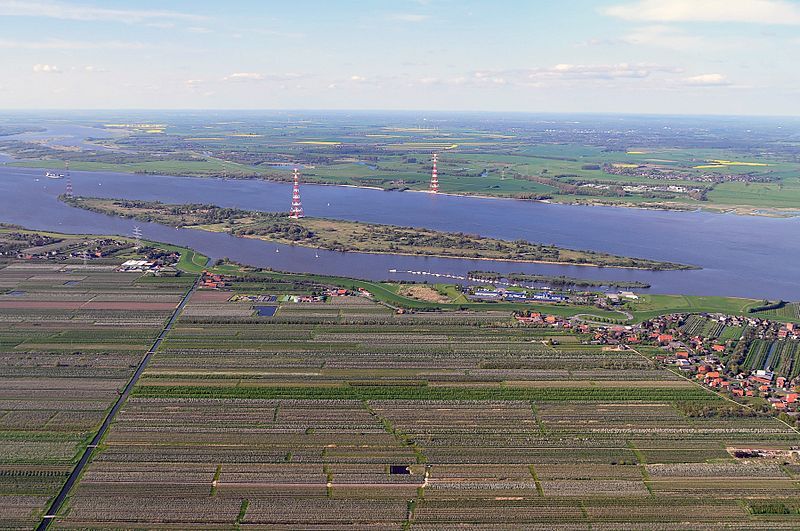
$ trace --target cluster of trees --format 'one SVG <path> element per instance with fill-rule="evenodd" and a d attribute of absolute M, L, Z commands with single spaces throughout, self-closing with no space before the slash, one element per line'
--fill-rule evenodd
<path fill-rule="evenodd" d="M 113 204 L 125 209 L 142 210 L 154 210 L 158 211 L 155 215 L 162 214 L 184 218 L 191 218 L 194 222 L 211 224 L 212 223 L 220 223 L 247 216 L 248 212 L 242 209 L 218 207 L 213 205 L 201 204 L 169 205 L 156 201 L 122 200 L 116 200 Z"/>
<path fill-rule="evenodd" d="M 46 245 L 62 241 L 61 239 L 33 233 L 22 233 L 14 232 L 4 235 L 0 240 L 0 256 L 5 256 L 15 254 L 24 249 Z"/>
<path fill-rule="evenodd" d="M 786 306 L 787 302 L 782 300 L 777 301 L 772 303 L 767 300 L 763 300 L 761 305 L 748 309 L 748 313 L 753 313 L 780 309 Z"/>
<path fill-rule="evenodd" d="M 232 234 L 239 235 L 267 235 L 295 242 L 315 240 L 316 236 L 314 232 L 300 224 L 290 220 L 285 213 L 253 212 L 236 208 L 230 208 L 204 204 L 168 205 L 158 202 L 153 202 L 133 200 L 118 200 L 113 204 L 125 209 L 142 210 L 153 210 L 153 213 L 143 212 L 136 215 L 137 219 L 153 220 L 157 221 L 165 216 L 171 218 L 179 218 L 183 223 L 200 224 L 211 224 L 228 223 Z M 254 222 L 236 226 L 233 222 L 245 218 L 252 219 Z"/>
<path fill-rule="evenodd" d="M 146 221 L 166 223 L 173 225 L 183 225 L 232 223 L 243 218 L 251 218 L 259 222 L 288 223 L 287 215 L 283 213 L 264 213 L 197 203 L 181 205 L 171 205 L 156 201 L 132 200 L 110 200 L 104 199 L 60 196 L 60 199 L 69 205 L 100 213 L 114 215 Z"/>
<path fill-rule="evenodd" d="M 304 242 L 312 241 L 316 239 L 316 234 L 302 225 L 285 220 L 264 225 L 260 224 L 256 225 L 249 225 L 242 227 L 233 229 L 233 234 L 238 235 L 270 236 L 274 236 L 278 238 L 295 242 L 305 241 Z"/>
<path fill-rule="evenodd" d="M 575 178 L 579 176 L 575 175 L 559 175 L 554 178 L 533 175 L 524 177 L 525 179 L 558 189 L 559 193 L 565 195 L 602 196 L 615 195 L 621 197 L 626 196 L 626 193 L 622 187 L 616 185 L 606 189 L 593 188 L 580 186 L 571 182 L 565 182 L 557 179 L 560 178 Z"/>
<path fill-rule="evenodd" d="M 757 502 L 749 507 L 753 515 L 781 515 L 800 514 L 800 508 L 795 506 L 788 506 L 782 502 Z"/>
<path fill-rule="evenodd" d="M 409 228 L 385 226 L 374 227 L 369 235 L 362 238 L 372 240 L 376 239 L 386 242 L 395 247 L 410 247 L 455 249 L 502 253 L 511 258 L 526 259 L 549 260 L 557 261 L 561 259 L 561 250 L 555 247 L 531 243 L 524 240 L 518 240 L 511 242 L 459 233 L 434 232 Z"/>
<path fill-rule="evenodd" d="M 147 260 L 151 260 L 159 264 L 162 264 L 176 262 L 179 258 L 180 254 L 174 251 L 169 251 L 155 247 L 149 246 L 145 246 L 139 250 L 144 255 Z"/>
<path fill-rule="evenodd" d="M 678 402 L 676 405 L 681 412 L 688 417 L 703 418 L 714 418 L 755 417 L 759 414 L 752 409 L 736 404 L 725 403 L 721 404 L 696 402 Z"/>

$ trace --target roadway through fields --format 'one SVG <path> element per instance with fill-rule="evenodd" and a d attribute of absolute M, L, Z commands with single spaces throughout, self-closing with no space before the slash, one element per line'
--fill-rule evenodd
<path fill-rule="evenodd" d="M 199 281 L 199 276 L 190 289 L 186 292 L 176 308 L 150 348 L 146 353 L 131 378 L 107 415 L 98 431 L 84 451 L 80 459 L 70 474 L 67 480 L 45 514 L 37 527 L 37 531 L 43 531 L 47 529 L 60 510 L 71 489 L 79 478 L 100 442 L 107 432 L 116 415 L 123 405 L 155 352 L 171 328 L 192 294 L 197 288 Z"/>

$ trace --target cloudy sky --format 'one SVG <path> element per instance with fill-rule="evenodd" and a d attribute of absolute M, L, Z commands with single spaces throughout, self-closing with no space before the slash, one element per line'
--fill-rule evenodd
<path fill-rule="evenodd" d="M 800 113 L 800 0 L 282 0 L 100 1 L 0 0 L 0 108 L 81 108 L 404 109 L 795 115 Z"/>

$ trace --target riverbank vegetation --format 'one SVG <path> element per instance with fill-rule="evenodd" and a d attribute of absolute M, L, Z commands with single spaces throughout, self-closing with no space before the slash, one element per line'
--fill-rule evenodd
<path fill-rule="evenodd" d="M 151 201 L 77 197 L 73 198 L 61 197 L 69 205 L 100 213 L 159 223 L 179 227 L 187 227 L 217 232 L 226 232 L 236 236 L 256 238 L 282 244 L 292 244 L 335 251 L 436 256 L 460 258 L 632 268 L 654 270 L 676 270 L 693 268 L 687 265 L 636 258 L 625 257 L 591 251 L 580 251 L 533 243 L 522 240 L 509 241 L 466 234 L 444 232 L 421 228 L 403 227 L 310 217 L 294 219 L 285 214 L 252 211 L 201 204 L 174 205 Z"/>

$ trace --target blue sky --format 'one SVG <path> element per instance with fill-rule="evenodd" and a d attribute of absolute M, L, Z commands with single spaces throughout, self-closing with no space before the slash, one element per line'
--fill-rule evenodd
<path fill-rule="evenodd" d="M 465 0 L 117 1 L 0 0 L 0 108 L 227 108 L 484 110 L 542 112 L 598 112 L 799 115 L 800 78 L 797 59 L 800 54 L 800 0 Z"/>

